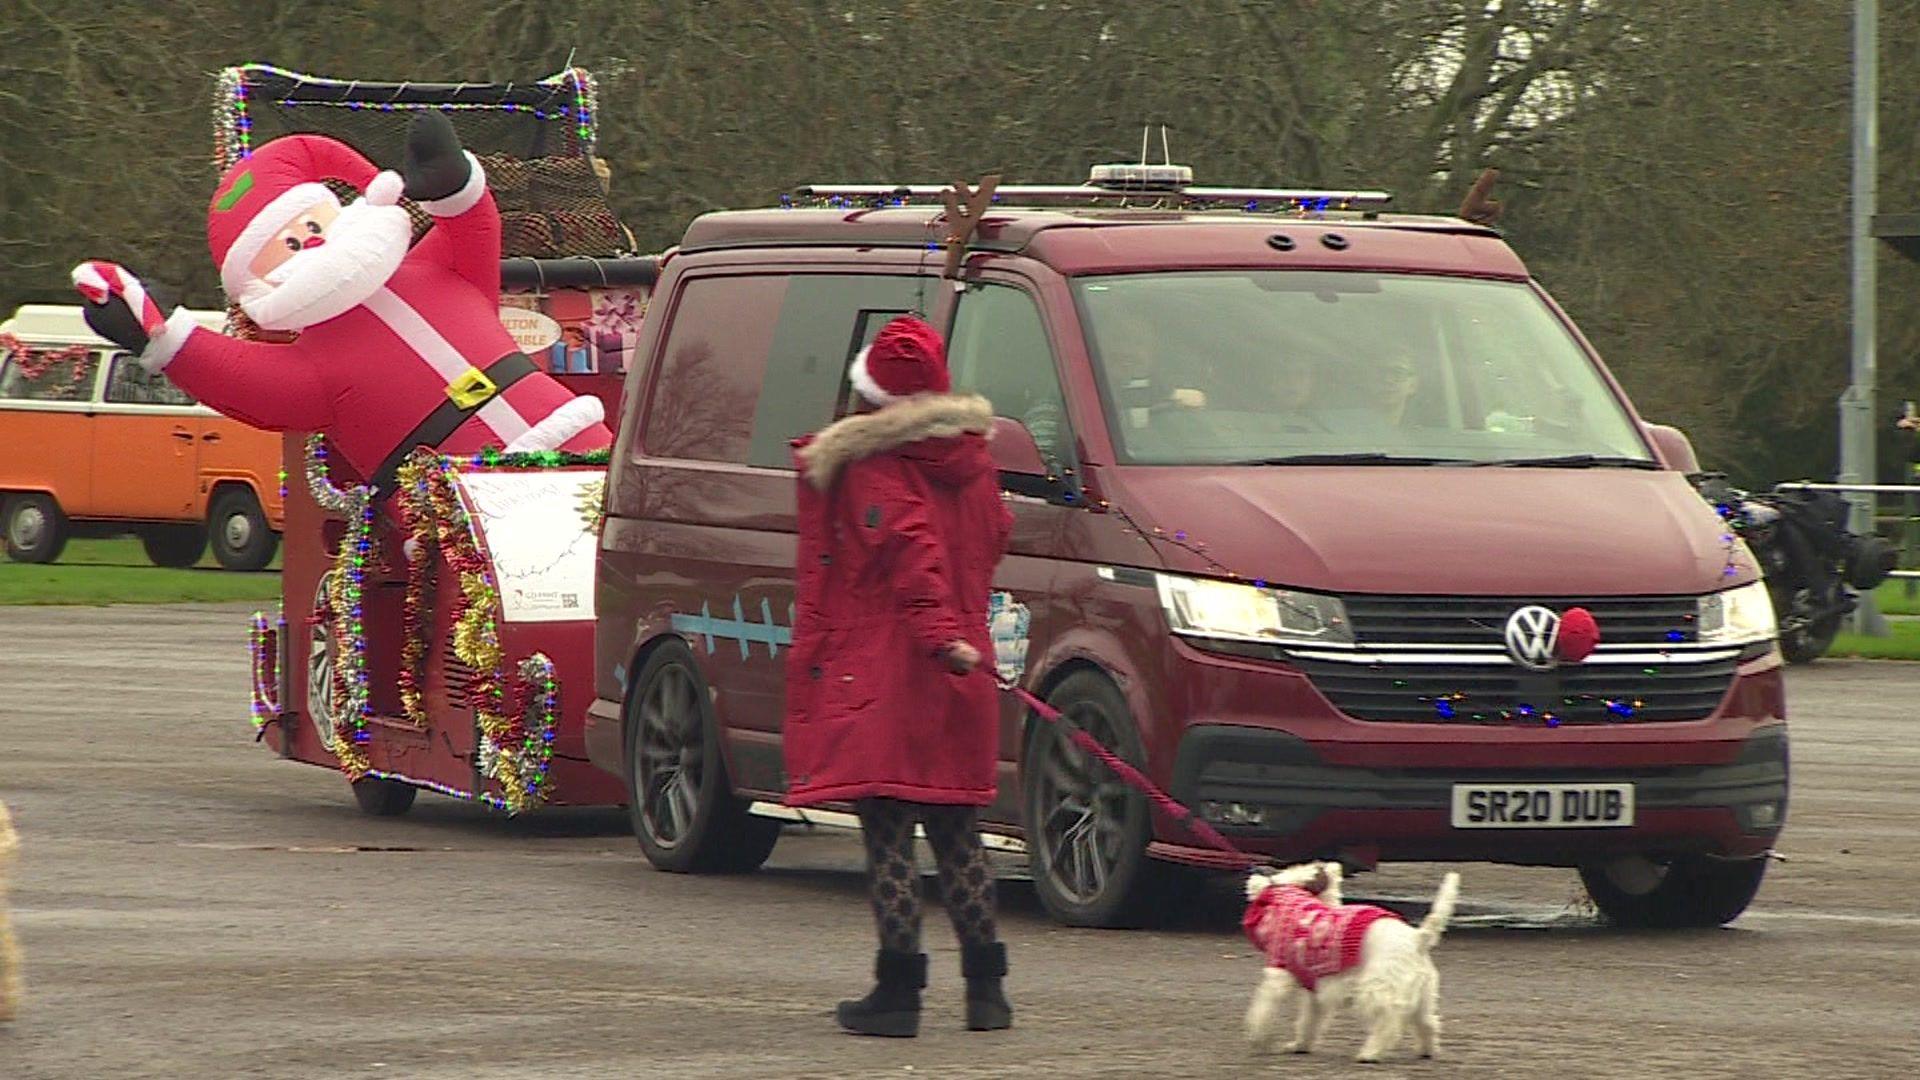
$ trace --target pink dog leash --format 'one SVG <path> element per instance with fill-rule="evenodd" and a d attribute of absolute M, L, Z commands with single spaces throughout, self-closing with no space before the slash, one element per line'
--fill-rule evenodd
<path fill-rule="evenodd" d="M 1248 867 L 1265 864 L 1266 860 L 1242 851 L 1209 824 L 1161 789 L 1135 767 L 1123 760 L 1048 704 L 1012 682 L 999 680 L 996 676 L 996 683 L 1001 690 L 1012 695 L 1044 719 L 1061 727 L 1074 744 L 1097 759 L 1125 783 L 1144 795 L 1156 806 L 1180 822 L 1195 836 L 1209 845 L 1240 860 Z"/>

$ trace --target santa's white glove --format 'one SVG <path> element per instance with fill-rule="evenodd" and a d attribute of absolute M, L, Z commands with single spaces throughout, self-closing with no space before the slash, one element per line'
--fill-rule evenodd
<path fill-rule="evenodd" d="M 114 263 L 94 259 L 73 268 L 70 279 L 84 299 L 83 318 L 95 332 L 134 354 L 149 371 L 160 371 L 172 359 L 196 323 L 184 309 L 176 308 L 171 318 L 162 314 L 161 306 L 137 277 Z"/>

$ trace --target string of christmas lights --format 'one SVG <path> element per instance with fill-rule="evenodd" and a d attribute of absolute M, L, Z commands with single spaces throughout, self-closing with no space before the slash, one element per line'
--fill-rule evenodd
<path fill-rule="evenodd" d="M 288 94 L 271 100 L 278 107 L 331 107 L 357 111 L 395 112 L 431 108 L 445 112 L 483 111 L 530 115 L 541 121 L 569 121 L 584 153 L 594 152 L 597 136 L 597 86 L 589 74 L 581 68 L 571 68 L 535 83 L 543 88 L 572 83 L 573 103 L 547 107 L 511 102 L 464 102 L 430 103 L 305 99 Z M 352 87 L 351 82 L 310 76 L 266 64 L 248 64 L 224 69 L 219 76 L 214 100 L 215 168 L 220 172 L 253 153 L 253 120 L 248 110 L 254 94 L 249 79 L 264 76 L 293 80 L 299 86 Z"/>
<path fill-rule="evenodd" d="M 252 661 L 251 721 L 258 737 L 267 725 L 279 719 L 283 712 L 279 695 L 280 663 L 279 645 L 286 640 L 286 622 L 283 609 L 279 609 L 271 622 L 263 612 L 254 612 L 250 621 L 249 644 Z"/>

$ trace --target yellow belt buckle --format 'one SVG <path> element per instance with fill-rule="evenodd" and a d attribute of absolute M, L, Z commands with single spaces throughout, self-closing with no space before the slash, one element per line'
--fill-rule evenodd
<path fill-rule="evenodd" d="M 465 372 L 450 382 L 446 388 L 446 395 L 462 409 L 471 409 L 489 400 L 499 391 L 497 385 L 477 368 L 469 367 Z"/>

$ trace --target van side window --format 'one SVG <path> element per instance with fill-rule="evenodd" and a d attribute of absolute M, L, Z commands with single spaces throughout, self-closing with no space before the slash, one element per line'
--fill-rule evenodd
<path fill-rule="evenodd" d="M 75 358 L 48 361 L 46 354 L 61 351 L 55 347 L 24 346 L 20 349 L 0 352 L 0 399 L 60 402 L 86 402 L 91 400 L 99 353 L 90 351 Z"/>
<path fill-rule="evenodd" d="M 754 425 L 750 464 L 771 468 L 791 468 L 791 439 L 819 429 L 846 412 L 851 399 L 846 374 L 854 356 L 892 318 L 920 309 L 933 293 L 933 283 L 910 275 L 794 274 L 780 309 Z"/>
<path fill-rule="evenodd" d="M 775 327 L 773 313 L 780 310 L 789 279 L 774 275 L 690 278 L 682 286 L 670 312 L 665 345 L 654 379 L 642 441 L 649 454 L 663 457 L 745 464 L 753 441 L 755 410 L 767 369 L 769 350 Z"/>
<path fill-rule="evenodd" d="M 987 284 L 968 290 L 960 300 L 948 346 L 954 388 L 970 390 L 989 399 L 996 415 L 1023 422 L 1030 430 L 1043 455 L 1050 461 L 1067 461 L 1071 445 L 1062 392 L 1052 352 L 1036 300 L 1023 290 L 1004 285 Z"/>
<path fill-rule="evenodd" d="M 148 372 L 129 352 L 114 353 L 105 398 L 107 403 L 179 406 L 191 406 L 196 403 L 194 398 L 176 386 L 161 373 Z"/>

